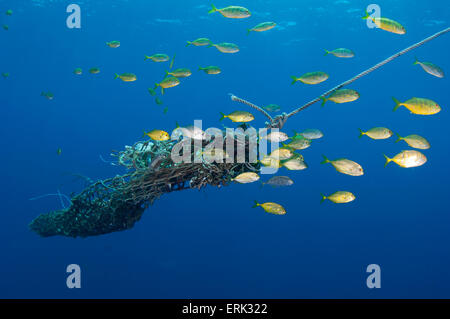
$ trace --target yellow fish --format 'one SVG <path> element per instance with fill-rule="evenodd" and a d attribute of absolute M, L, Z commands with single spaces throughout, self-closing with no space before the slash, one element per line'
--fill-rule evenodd
<path fill-rule="evenodd" d="M 249 122 L 253 120 L 254 120 L 254 116 L 250 113 L 245 111 L 235 111 L 226 116 L 224 113 L 221 113 L 222 117 L 219 119 L 222 120 L 225 118 L 229 118 L 231 121 L 236 122 Z"/>
<path fill-rule="evenodd" d="M 251 183 L 259 180 L 260 179 L 259 175 L 253 172 L 247 172 L 240 174 L 234 178 L 230 179 L 233 181 L 235 181 L 241 183 Z"/>
<path fill-rule="evenodd" d="M 390 138 L 393 134 L 393 132 L 387 128 L 381 127 L 375 127 L 365 132 L 360 129 L 359 128 L 360 133 L 359 137 L 361 138 L 364 135 L 366 135 L 371 138 L 375 140 L 385 139 Z"/>
<path fill-rule="evenodd" d="M 165 141 L 170 139 L 170 135 L 166 132 L 162 130 L 160 130 L 156 129 L 149 132 L 145 132 L 144 130 L 144 137 L 145 135 L 149 137 L 153 140 L 160 141 Z"/>
<path fill-rule="evenodd" d="M 260 162 L 263 166 L 271 168 L 278 168 L 282 167 L 280 160 L 273 158 L 267 155 L 265 155 L 261 161 L 260 159 Z"/>
<path fill-rule="evenodd" d="M 170 72 L 168 71 L 166 71 L 167 76 L 168 75 L 171 75 L 178 78 L 183 78 L 191 76 L 191 74 L 192 74 L 190 70 L 186 68 L 180 68 Z"/>
<path fill-rule="evenodd" d="M 288 147 L 284 147 L 274 150 L 270 155 L 270 157 L 277 160 L 285 160 L 289 159 L 294 155 L 293 150 L 292 148 Z"/>
<path fill-rule="evenodd" d="M 342 191 L 338 191 L 332 194 L 333 195 L 326 196 L 322 194 L 322 197 L 321 202 L 323 202 L 327 199 L 335 203 L 339 203 L 337 204 L 343 203 L 347 203 L 353 201 L 355 198 L 354 194 L 350 193 L 352 192 Z"/>
<path fill-rule="evenodd" d="M 441 107 L 435 102 L 431 100 L 423 98 L 418 98 L 414 97 L 410 99 L 403 103 L 393 97 L 393 99 L 396 104 L 393 111 L 397 110 L 401 106 L 405 106 L 411 113 L 419 115 L 431 115 L 439 113 L 441 111 Z"/>
<path fill-rule="evenodd" d="M 384 17 L 376 18 L 371 17 L 367 11 L 366 10 L 366 15 L 361 19 L 368 19 L 372 20 L 377 27 L 383 30 L 394 33 L 399 34 L 404 34 L 406 33 L 406 29 L 399 23 L 393 20 Z"/>
<path fill-rule="evenodd" d="M 424 138 L 420 136 L 415 134 L 409 135 L 405 137 L 401 137 L 401 136 L 397 134 L 398 138 L 396 142 L 403 140 L 410 146 L 414 148 L 421 149 L 428 149 L 431 147 L 429 142 Z"/>
<path fill-rule="evenodd" d="M 319 71 L 315 72 L 311 72 L 301 75 L 303 76 L 298 77 L 292 76 L 292 80 L 293 80 L 291 84 L 295 84 L 298 80 L 299 81 L 305 84 L 309 84 L 311 85 L 318 84 L 322 82 L 323 82 L 329 78 L 329 75 L 323 72 Z"/>
<path fill-rule="evenodd" d="M 303 158 L 304 157 L 299 154 L 293 154 L 295 155 L 291 158 L 282 162 L 282 166 L 289 170 L 303 170 L 307 168 L 308 167 Z"/>
<path fill-rule="evenodd" d="M 354 176 L 362 176 L 364 173 L 363 168 L 357 163 L 353 161 L 346 159 L 339 159 L 331 161 L 324 155 L 323 154 L 324 160 L 320 163 L 322 164 L 331 163 L 338 172 L 349 175 Z"/>
<path fill-rule="evenodd" d="M 115 75 L 115 79 L 120 78 L 122 81 L 127 82 L 132 82 L 137 80 L 137 78 L 135 74 L 130 73 L 126 73 L 120 74 L 120 75 L 116 73 Z"/>
<path fill-rule="evenodd" d="M 286 214 L 286 210 L 280 205 L 276 203 L 271 202 L 267 202 L 262 204 L 259 203 L 255 200 L 252 208 L 256 208 L 256 207 L 260 206 L 268 213 L 274 214 L 277 215 L 284 215 Z"/>
<path fill-rule="evenodd" d="M 170 76 L 165 78 L 159 83 L 155 83 L 155 88 L 159 86 L 161 87 L 161 93 L 164 94 L 164 89 L 174 87 L 180 84 L 180 80 L 176 77 L 172 76 Z"/>
<path fill-rule="evenodd" d="M 225 8 L 219 9 L 217 9 L 212 3 L 212 8 L 208 13 L 210 14 L 216 12 L 217 12 L 221 13 L 224 17 L 229 18 L 233 18 L 238 19 L 250 17 L 251 14 L 249 10 L 243 7 L 237 6 L 229 6 Z"/>
<path fill-rule="evenodd" d="M 405 150 L 407 151 L 403 151 L 395 156 L 394 158 L 390 158 L 385 155 L 384 156 L 386 160 L 385 167 L 387 166 L 389 162 L 393 161 L 394 162 L 401 167 L 406 168 L 417 167 L 422 165 L 426 163 L 427 159 L 425 155 L 420 152 L 413 150 Z"/>

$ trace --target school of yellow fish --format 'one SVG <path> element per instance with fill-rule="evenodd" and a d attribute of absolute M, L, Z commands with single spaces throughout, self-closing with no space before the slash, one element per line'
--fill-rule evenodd
<path fill-rule="evenodd" d="M 262 158 L 259 162 L 262 166 L 278 168 L 284 167 L 289 170 L 303 170 L 308 167 L 302 155 L 295 152 L 310 147 L 313 140 L 323 138 L 323 133 L 317 129 L 307 129 L 300 133 L 295 132 L 291 138 L 286 133 L 274 131 L 258 138 L 267 140 L 273 143 L 282 143 L 282 146 Z M 156 53 L 152 55 L 145 55 L 145 59 L 157 63 L 163 63 L 171 60 L 169 68 L 160 82 L 147 90 L 152 96 L 156 96 L 156 89 L 160 87 L 162 96 L 167 89 L 175 87 L 181 84 L 182 79 L 190 77 L 193 73 L 187 68 L 181 68 L 173 69 L 175 55 L 170 59 L 169 55 L 162 53 Z M 395 105 L 394 111 L 403 106 L 413 114 L 422 115 L 435 115 L 442 109 L 435 101 L 425 98 L 413 97 L 402 102 L 393 97 Z M 408 168 L 421 166 L 427 162 L 427 157 L 422 153 L 416 150 L 405 150 L 391 158 L 385 155 L 385 166 L 392 161 L 401 167 Z M 329 159 L 324 155 L 322 164 L 331 164 L 337 172 L 352 176 L 362 176 L 365 172 L 361 165 L 347 158 Z M 209 38 L 199 38 L 187 42 L 186 47 L 214 47 L 220 52 L 227 54 L 233 54 L 240 51 L 239 46 L 230 42 L 214 43 Z M 351 89 L 339 89 L 322 98 L 322 107 L 329 101 L 339 104 L 352 102 L 360 98 L 360 94 L 356 91 Z M 400 35 L 405 34 L 406 30 L 400 23 L 384 17 L 374 18 L 367 13 L 362 19 L 370 19 L 379 29 Z M 209 14 L 218 13 L 226 18 L 235 19 L 244 19 L 251 17 L 251 12 L 246 8 L 239 6 L 230 6 L 218 9 L 213 4 Z M 299 82 L 309 85 L 316 85 L 326 81 L 330 75 L 322 71 L 311 71 L 298 76 L 292 76 L 292 84 Z M 403 137 L 397 134 L 398 138 L 396 142 L 404 141 L 411 148 L 425 150 L 430 148 L 430 144 L 425 138 L 415 134 L 411 134 Z M 389 129 L 384 127 L 375 127 L 364 131 L 359 128 L 360 138 L 366 136 L 371 139 L 378 140 L 388 139 L 395 134 Z M 247 123 L 252 121 L 256 118 L 248 111 L 237 110 L 229 114 L 221 113 L 221 120 L 228 119 L 235 123 Z M 350 203 L 357 197 L 349 191 L 337 191 L 327 196 L 322 194 L 321 202 L 328 200 L 334 203 Z M 414 65 L 419 65 L 426 73 L 442 79 L 445 75 L 441 68 L 431 62 L 419 61 L 416 57 Z M 279 215 L 287 214 L 285 208 L 279 204 L 272 202 L 260 203 L 255 201 L 253 207 L 261 207 L 268 213 Z M 293 181 L 288 176 L 275 176 L 261 184 L 275 187 L 292 185 Z M 230 180 L 242 184 L 252 183 L 260 180 L 260 176 L 253 172 L 244 172 Z M 338 48 L 331 50 L 325 50 L 325 54 L 344 59 L 352 58 L 356 55 L 352 50 L 345 48 Z M 155 129 L 143 134 L 153 140 L 162 141 L 170 139 L 170 134 L 163 130 Z M 267 31 L 276 27 L 276 23 L 270 21 L 260 23 L 248 29 L 247 34 Z M 204 132 L 194 127 L 181 127 L 177 125 L 177 129 L 181 130 L 183 134 L 189 137 L 203 139 Z M 204 149 L 197 155 L 210 158 L 227 158 L 229 154 L 212 149 Z M 223 71 L 217 66 L 200 66 L 198 70 L 210 75 L 218 75 Z M 133 82 L 137 80 L 137 76 L 132 73 L 116 73 L 115 78 L 127 82 Z M 263 108 L 270 112 L 277 112 L 281 108 L 275 104 L 270 104 Z M 108 47 L 116 49 L 121 45 L 119 41 L 105 42 Z M 50 100 L 54 98 L 52 92 L 42 92 L 42 96 Z M 88 71 L 92 74 L 98 74 L 101 69 L 94 67 Z M 82 68 L 77 68 L 72 72 L 76 75 L 82 75 Z M 164 104 L 157 96 L 155 100 L 157 104 Z M 57 154 L 61 154 L 60 148 Z"/>

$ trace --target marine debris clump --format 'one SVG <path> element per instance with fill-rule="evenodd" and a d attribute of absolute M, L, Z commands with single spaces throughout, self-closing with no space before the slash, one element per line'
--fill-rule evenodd
<path fill-rule="evenodd" d="M 191 147 L 181 149 L 181 153 L 189 149 L 191 161 L 174 162 L 171 155 L 175 145 L 180 145 L 180 141 L 140 141 L 131 146 L 126 146 L 124 150 L 111 153 L 116 159 L 116 164 L 127 168 L 128 173 L 93 183 L 71 198 L 71 205 L 66 209 L 41 214 L 30 223 L 29 228 L 41 236 L 46 237 L 58 235 L 72 237 L 86 237 L 104 234 L 129 229 L 140 219 L 144 211 L 157 199 L 165 193 L 187 189 L 200 189 L 208 185 L 217 186 L 227 185 L 233 177 L 247 171 L 259 171 L 259 163 L 249 164 L 248 159 L 242 163 L 238 163 L 234 160 L 222 162 L 193 161 L 197 153 L 207 145 L 209 141 L 200 141 L 200 145 L 196 145 L 193 140 L 187 139 Z M 249 142 L 247 138 L 244 145 L 248 153 Z M 234 147 L 236 156 L 239 147 Z M 236 146 L 238 142 L 234 140 Z"/>

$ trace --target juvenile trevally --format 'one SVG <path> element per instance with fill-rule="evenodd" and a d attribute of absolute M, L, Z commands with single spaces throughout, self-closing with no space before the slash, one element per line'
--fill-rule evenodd
<path fill-rule="evenodd" d="M 324 160 L 320 163 L 322 164 L 331 163 L 338 172 L 349 175 L 354 176 L 362 176 L 364 173 L 363 168 L 357 163 L 353 161 L 346 159 L 329 160 L 324 154 L 323 156 Z"/>
<path fill-rule="evenodd" d="M 355 198 L 354 194 L 350 193 L 352 192 L 342 191 L 338 191 L 328 196 L 326 196 L 322 194 L 322 197 L 321 202 L 323 202 L 327 199 L 333 202 L 334 203 L 339 203 L 337 204 L 343 203 L 347 203 L 353 201 Z"/>
<path fill-rule="evenodd" d="M 263 159 L 262 159 L 259 161 L 263 166 L 271 168 L 279 168 L 282 166 L 279 159 L 277 159 L 273 158 L 268 155 L 264 155 Z"/>
<path fill-rule="evenodd" d="M 155 88 L 159 86 L 161 87 L 161 91 L 163 95 L 164 94 L 164 90 L 168 88 L 174 87 L 180 84 L 180 80 L 176 77 L 170 76 L 171 77 L 167 77 L 164 79 L 159 83 L 155 83 Z"/>
<path fill-rule="evenodd" d="M 441 107 L 435 102 L 431 100 L 423 98 L 418 98 L 414 97 L 410 99 L 403 103 L 393 97 L 393 99 L 396 104 L 393 111 L 397 110 L 401 106 L 406 107 L 411 113 L 419 115 L 432 115 L 437 113 L 441 111 Z"/>
<path fill-rule="evenodd" d="M 371 138 L 375 140 L 386 139 L 390 138 L 393 134 L 393 133 L 390 129 L 383 127 L 375 127 L 365 132 L 360 129 L 359 128 L 360 136 L 359 134 L 360 139 L 363 135 L 366 135 Z"/>
<path fill-rule="evenodd" d="M 254 120 L 254 116 L 250 113 L 246 111 L 235 111 L 231 113 L 227 115 L 226 115 L 223 113 L 221 113 L 222 117 L 219 119 L 222 120 L 228 117 L 231 121 L 236 122 L 240 122 L 245 123 Z"/>
<path fill-rule="evenodd" d="M 322 101 L 322 107 L 326 102 L 326 101 L 330 100 L 338 104 L 350 102 L 357 100 L 360 96 L 358 92 L 354 90 L 348 89 L 340 89 L 333 91 L 329 96 L 325 97 L 319 97 Z"/>
<path fill-rule="evenodd" d="M 260 32 L 269 30 L 275 27 L 276 25 L 276 23 L 274 22 L 264 22 L 262 23 L 261 23 L 252 28 L 247 30 L 247 34 L 251 34 L 249 33 L 253 31 L 257 32 Z"/>
<path fill-rule="evenodd" d="M 241 174 L 240 174 L 234 178 L 231 179 L 231 181 L 235 181 L 241 183 L 251 183 L 259 180 L 259 175 L 253 172 L 246 172 Z"/>
<path fill-rule="evenodd" d="M 325 51 L 325 55 L 331 54 L 337 57 L 342 58 L 350 58 L 354 57 L 354 53 L 350 49 L 344 48 L 338 48 L 330 51 L 326 50 Z"/>
<path fill-rule="evenodd" d="M 398 134 L 397 133 L 398 139 L 395 141 L 398 142 L 402 140 L 406 142 L 409 146 L 418 149 L 428 149 L 431 147 L 429 142 L 424 138 L 420 136 L 415 134 L 409 135 L 405 137 L 402 137 Z"/>
<path fill-rule="evenodd" d="M 293 149 L 298 150 L 302 150 L 310 147 L 311 145 L 311 140 L 308 139 L 302 136 L 301 137 L 293 138 L 291 142 L 287 144 L 283 144 L 283 146 L 292 148 Z"/>
<path fill-rule="evenodd" d="M 187 45 L 186 46 L 192 45 L 197 46 L 204 46 L 211 45 L 212 43 L 210 39 L 206 38 L 199 38 L 193 41 L 187 41 Z"/>
<path fill-rule="evenodd" d="M 421 62 L 416 58 L 415 57 L 415 62 L 412 64 L 416 65 L 420 65 L 421 66 L 423 70 L 432 75 L 437 77 L 442 78 L 444 77 L 444 71 L 438 66 L 432 63 L 428 62 Z"/>
<path fill-rule="evenodd" d="M 96 68 L 91 68 L 89 71 L 89 73 L 93 74 L 97 74 L 100 73 L 100 69 L 95 67 Z"/>
<path fill-rule="evenodd" d="M 5 79 L 9 77 L 11 75 L 7 72 L 3 72 L 2 75 L 2 77 L 6 78 Z"/>
<path fill-rule="evenodd" d="M 295 154 L 289 159 L 285 160 L 281 162 L 281 165 L 288 169 L 289 170 L 303 170 L 307 168 L 308 167 L 303 157 L 299 154 Z"/>
<path fill-rule="evenodd" d="M 383 17 L 375 18 L 369 15 L 369 14 L 366 10 L 366 15 L 361 19 L 369 19 L 379 28 L 386 31 L 398 34 L 404 34 L 406 33 L 406 29 L 399 23 L 393 20 L 386 18 Z"/>
<path fill-rule="evenodd" d="M 281 110 L 279 109 L 281 109 L 279 105 L 275 104 L 270 104 L 262 108 L 266 110 L 266 111 L 273 112 L 277 112 Z"/>
<path fill-rule="evenodd" d="M 148 92 L 153 96 L 157 95 L 156 94 L 156 93 L 155 89 L 151 88 L 148 88 Z"/>
<path fill-rule="evenodd" d="M 280 205 L 276 203 L 271 202 L 267 202 L 262 204 L 258 203 L 255 199 L 254 203 L 253 208 L 255 208 L 259 206 L 263 208 L 267 213 L 269 213 L 277 215 L 282 215 L 286 214 L 286 210 Z"/>
<path fill-rule="evenodd" d="M 294 184 L 293 180 L 291 179 L 287 176 L 275 176 L 271 178 L 266 182 L 262 182 L 262 185 L 268 185 L 276 187 L 281 186 L 290 186 Z"/>
<path fill-rule="evenodd" d="M 212 44 L 212 46 L 216 47 L 220 52 L 225 53 L 234 53 L 239 52 L 239 48 L 236 44 L 230 43 L 220 43 L 218 44 Z"/>
<path fill-rule="evenodd" d="M 146 132 L 144 130 L 144 136 L 148 136 L 149 137 L 153 140 L 160 141 L 164 141 L 169 140 L 170 136 L 168 133 L 162 130 L 156 129 L 153 130 L 148 132 Z"/>
<path fill-rule="evenodd" d="M 72 72 L 77 75 L 81 75 L 82 73 L 82 69 L 81 68 L 77 68 Z"/>
<path fill-rule="evenodd" d="M 162 105 L 163 103 L 163 102 L 160 98 L 156 97 L 155 99 L 155 103 L 158 105 Z"/>
<path fill-rule="evenodd" d="M 211 163 L 214 162 L 222 163 L 226 159 L 230 158 L 229 154 L 224 150 L 220 148 L 207 148 L 200 152 L 204 160 Z"/>
<path fill-rule="evenodd" d="M 386 160 L 385 167 L 387 166 L 389 162 L 393 161 L 394 162 L 401 167 L 406 168 L 417 167 L 422 165 L 426 163 L 427 159 L 425 155 L 418 151 L 412 150 L 407 150 L 401 152 L 391 159 L 385 155 L 384 156 Z"/>
<path fill-rule="evenodd" d="M 312 72 L 306 73 L 299 77 L 291 76 L 292 80 L 293 80 L 291 84 L 295 84 L 298 80 L 299 81 L 305 84 L 309 84 L 311 85 L 318 84 L 322 82 L 323 82 L 329 78 L 329 75 L 324 72 L 318 71 L 316 72 Z"/>
<path fill-rule="evenodd" d="M 191 76 L 192 72 L 189 69 L 185 68 L 179 68 L 172 71 L 166 71 L 166 74 L 174 76 L 178 78 L 183 78 Z"/>
<path fill-rule="evenodd" d="M 115 75 L 115 79 L 116 79 L 120 78 L 122 81 L 127 82 L 132 82 L 137 80 L 137 78 L 135 74 L 131 73 L 124 73 L 120 74 L 120 75 L 116 73 Z"/>
<path fill-rule="evenodd" d="M 286 160 L 290 158 L 294 155 L 294 149 L 293 149 L 289 147 L 282 147 L 273 151 L 269 156 L 274 159 L 279 160 Z"/>
<path fill-rule="evenodd" d="M 319 139 L 323 137 L 323 133 L 320 130 L 316 129 L 307 129 L 298 134 L 295 130 L 294 132 L 295 136 L 293 138 L 303 137 L 310 140 Z"/>
<path fill-rule="evenodd" d="M 111 48 L 118 48 L 120 46 L 120 42 L 118 41 L 109 41 L 111 42 L 106 42 L 106 45 L 110 47 Z"/>
<path fill-rule="evenodd" d="M 14 12 L 10 9 L 9 8 L 6 12 L 6 15 L 11 16 L 13 13 Z"/>
<path fill-rule="evenodd" d="M 203 71 L 207 74 L 211 74 L 209 75 L 215 74 L 219 74 L 221 73 L 221 69 L 219 67 L 215 66 L 208 66 L 206 67 L 199 67 L 199 70 Z"/>
<path fill-rule="evenodd" d="M 229 18 L 233 18 L 237 19 L 250 17 L 251 15 L 250 11 L 246 8 L 239 6 L 229 6 L 221 9 L 217 9 L 212 3 L 212 8 L 208 13 L 210 14 L 216 12 L 217 12 L 221 13 L 224 17 Z"/>
<path fill-rule="evenodd" d="M 145 56 L 146 61 L 147 60 L 150 59 L 155 62 L 165 62 L 169 60 L 170 59 L 168 55 L 166 54 L 155 54 L 151 56 Z"/>
<path fill-rule="evenodd" d="M 290 138 L 288 136 L 286 133 L 278 131 L 278 132 L 273 131 L 275 132 L 270 132 L 270 133 L 262 137 L 262 138 L 274 143 L 283 142 Z"/>

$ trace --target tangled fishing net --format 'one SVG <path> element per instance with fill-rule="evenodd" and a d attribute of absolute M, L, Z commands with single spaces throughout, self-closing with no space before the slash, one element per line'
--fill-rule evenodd
<path fill-rule="evenodd" d="M 200 139 L 200 145 L 193 140 L 188 138 L 181 141 L 140 141 L 131 146 L 126 146 L 124 150 L 110 154 L 116 158 L 116 164 L 127 168 L 128 173 L 92 183 L 79 194 L 71 198 L 71 205 L 67 209 L 59 210 L 40 215 L 30 223 L 30 229 L 44 237 L 59 235 L 71 237 L 84 237 L 104 234 L 129 229 L 140 219 L 144 211 L 157 199 L 165 193 L 187 189 L 200 189 L 208 185 L 217 186 L 227 185 L 232 178 L 246 171 L 258 171 L 259 163 L 249 164 L 250 144 L 249 137 L 243 142 L 229 135 L 224 139 L 233 142 L 235 155 L 227 153 L 230 157 L 227 161 L 219 161 L 206 160 L 198 154 L 207 146 L 207 141 Z M 246 158 L 240 163 L 236 163 L 238 152 L 243 146 L 245 150 Z M 175 150 L 186 161 L 174 162 L 172 154 Z M 185 148 L 177 149 L 181 142 Z M 186 157 L 186 150 L 190 156 Z"/>

